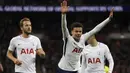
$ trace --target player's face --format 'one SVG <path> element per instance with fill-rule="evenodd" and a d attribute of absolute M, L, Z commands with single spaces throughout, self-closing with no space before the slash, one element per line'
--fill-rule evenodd
<path fill-rule="evenodd" d="M 32 30 L 32 26 L 30 21 L 24 21 L 23 23 L 23 27 L 21 28 L 23 32 L 27 34 L 31 34 Z"/>
<path fill-rule="evenodd" d="M 76 27 L 74 28 L 73 28 L 72 32 L 71 30 L 72 37 L 78 40 L 79 40 L 82 34 L 82 27 Z"/>

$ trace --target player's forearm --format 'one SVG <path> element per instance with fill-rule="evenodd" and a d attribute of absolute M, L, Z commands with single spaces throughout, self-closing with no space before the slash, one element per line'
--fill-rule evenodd
<path fill-rule="evenodd" d="M 110 21 L 112 17 L 109 17 L 106 19 L 95 27 L 95 28 L 90 31 L 86 33 L 85 33 L 84 37 L 86 38 L 85 41 L 89 39 L 88 38 L 100 31 L 109 21 L 110 23 Z"/>
<path fill-rule="evenodd" d="M 109 59 L 109 73 L 112 73 L 114 65 L 114 62 L 112 58 L 110 61 Z"/>
<path fill-rule="evenodd" d="M 64 21 L 65 23 L 64 19 L 65 15 L 63 13 L 62 15 L 61 24 L 62 34 L 64 38 L 65 36 L 65 24 Z"/>
<path fill-rule="evenodd" d="M 96 33 L 100 31 L 106 24 L 108 24 L 109 21 L 110 23 L 111 18 L 109 17 L 95 27 L 94 30 L 95 32 L 93 33 Z"/>
<path fill-rule="evenodd" d="M 69 35 L 69 32 L 67 26 L 66 14 L 64 13 L 62 13 L 62 16 L 61 25 L 63 36 L 65 37 Z"/>
<path fill-rule="evenodd" d="M 7 57 L 14 62 L 16 59 L 13 55 L 11 51 L 8 51 L 7 53 Z"/>
<path fill-rule="evenodd" d="M 109 73 L 112 73 L 114 65 L 114 61 L 112 56 L 111 53 L 108 53 L 107 56 L 106 56 L 109 63 Z"/>
<path fill-rule="evenodd" d="M 61 23 L 62 21 L 62 26 L 64 29 L 67 25 L 66 14 L 64 13 L 62 13 L 62 18 Z"/>

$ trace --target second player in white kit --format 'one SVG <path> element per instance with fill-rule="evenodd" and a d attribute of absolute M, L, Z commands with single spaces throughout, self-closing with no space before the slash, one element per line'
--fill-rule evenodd
<path fill-rule="evenodd" d="M 96 38 L 95 40 L 95 36 L 91 36 L 93 37 L 89 38 L 88 42 L 89 42 L 87 46 L 85 48 L 82 53 L 82 62 L 81 69 L 81 73 L 104 73 L 105 71 L 104 72 L 105 63 L 105 59 L 107 59 L 109 63 L 109 73 L 112 73 L 114 65 L 114 62 L 111 54 L 109 50 L 108 46 L 100 42 L 97 42 Z"/>

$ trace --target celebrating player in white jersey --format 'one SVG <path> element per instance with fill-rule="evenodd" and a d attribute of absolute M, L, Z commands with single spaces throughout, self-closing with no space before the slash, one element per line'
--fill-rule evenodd
<path fill-rule="evenodd" d="M 81 23 L 77 22 L 73 23 L 71 27 L 71 31 L 72 37 L 70 34 L 67 27 L 66 14 L 66 13 L 68 10 L 67 1 L 63 1 L 63 3 L 61 3 L 62 21 L 61 19 L 62 24 L 61 25 L 63 37 L 64 44 L 63 47 L 63 55 L 58 65 L 58 69 L 57 73 L 77 73 L 77 72 L 80 67 L 80 56 L 82 51 L 85 46 L 85 41 L 88 40 L 89 37 L 98 32 L 110 21 L 113 16 L 113 9 L 110 13 L 109 17 L 98 25 L 93 29 L 90 31 L 82 35 L 82 33 L 83 27 Z"/>
<path fill-rule="evenodd" d="M 45 53 L 42 48 L 41 43 L 38 37 L 31 35 L 32 29 L 32 27 L 31 22 L 29 18 L 23 18 L 20 22 L 20 29 L 21 27 L 22 34 L 18 36 L 12 38 L 9 45 L 7 55 L 8 58 L 12 60 L 15 64 L 15 72 L 18 73 L 36 73 L 35 64 L 36 55 L 37 53 L 40 57 L 44 57 L 45 55 Z M 12 54 L 14 51 L 16 47 L 16 51 L 17 57 L 15 58 Z"/>
<path fill-rule="evenodd" d="M 85 49 L 83 49 L 82 56 L 82 62 L 81 69 L 81 73 L 105 73 L 104 69 L 105 65 L 105 59 L 107 59 L 109 63 L 109 72 L 107 73 L 112 73 L 114 65 L 114 62 L 111 54 L 109 50 L 108 46 L 102 43 L 97 41 L 95 37 L 96 36 L 91 36 L 93 37 L 90 37 L 88 41 L 87 40 L 88 44 L 89 45 L 85 46 Z"/>

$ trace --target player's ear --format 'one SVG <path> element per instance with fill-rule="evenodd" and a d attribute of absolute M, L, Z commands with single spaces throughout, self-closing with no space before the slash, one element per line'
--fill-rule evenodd
<path fill-rule="evenodd" d="M 20 27 L 21 30 L 24 30 L 22 29 L 24 28 Z"/>
<path fill-rule="evenodd" d="M 71 30 L 71 36 L 73 34 L 73 30 Z"/>

